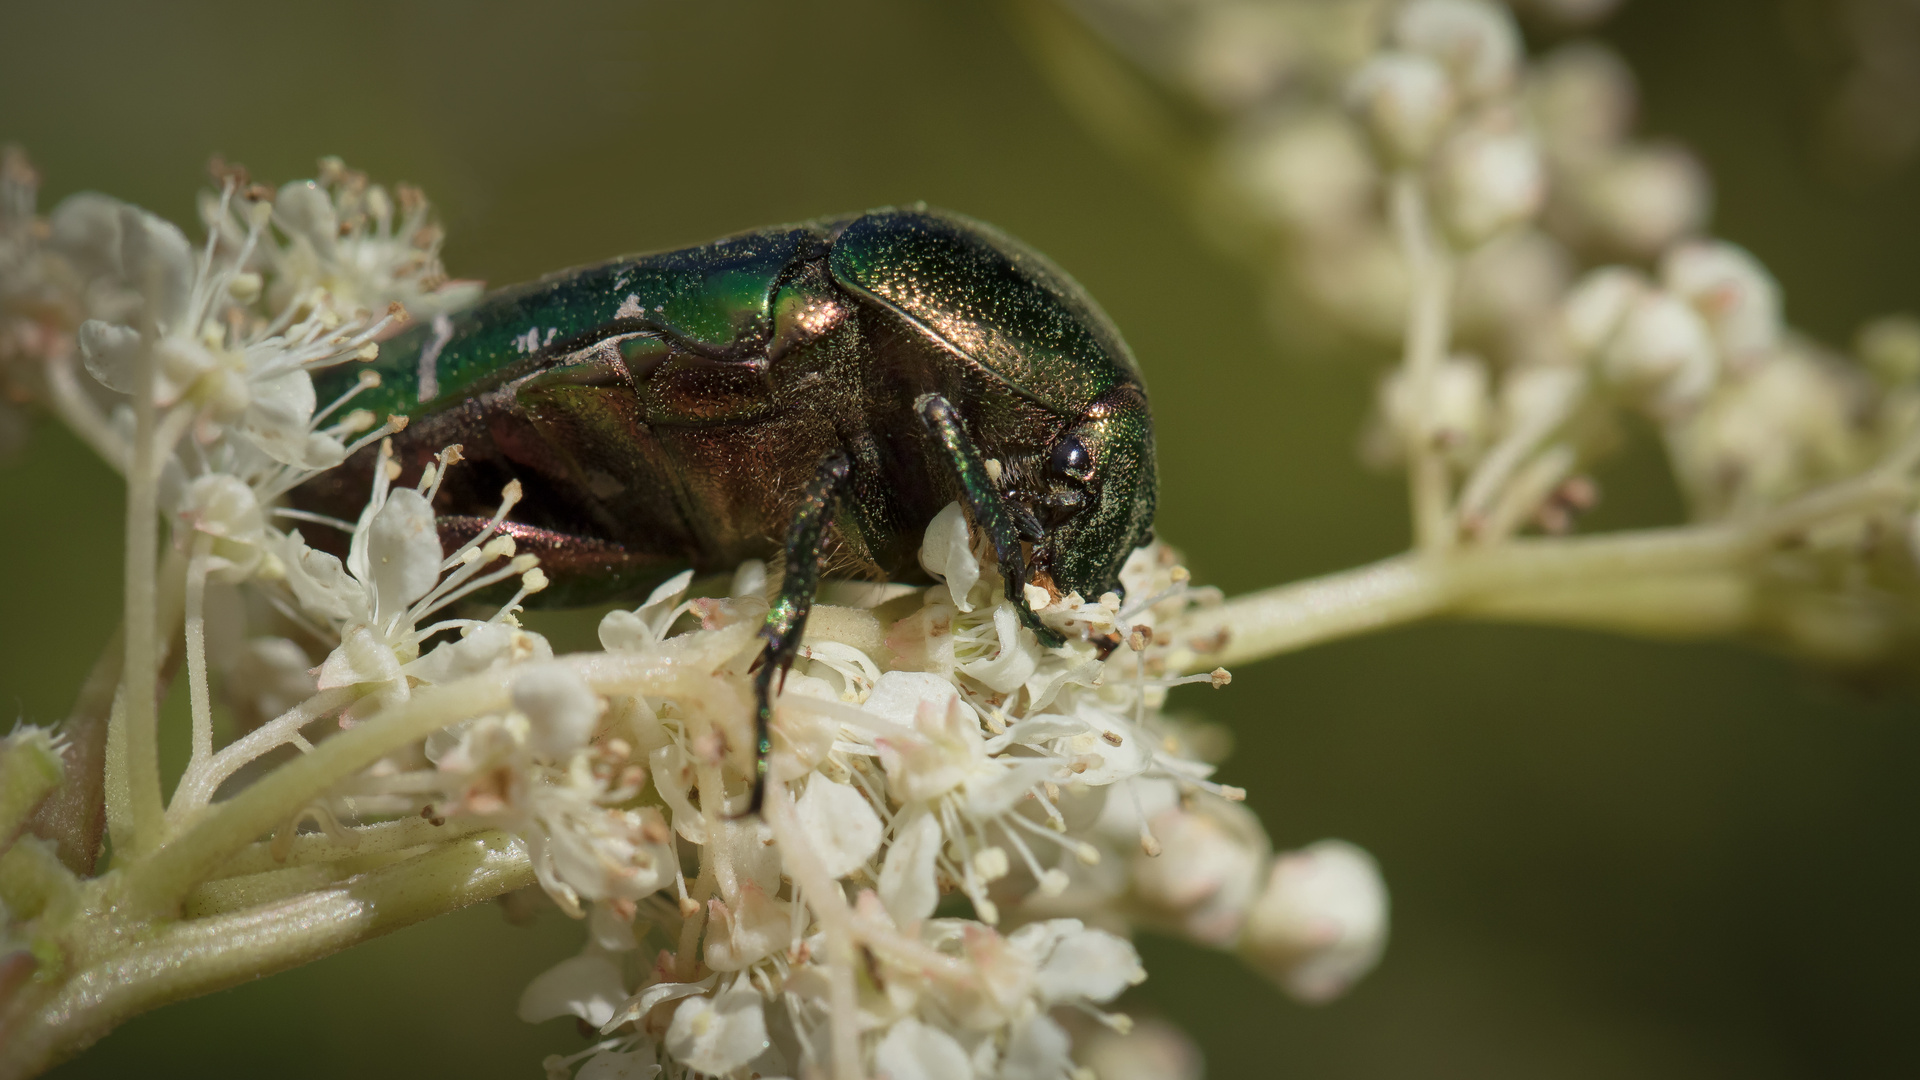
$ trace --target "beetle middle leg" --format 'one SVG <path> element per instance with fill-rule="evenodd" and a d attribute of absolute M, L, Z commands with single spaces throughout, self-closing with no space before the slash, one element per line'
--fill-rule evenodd
<path fill-rule="evenodd" d="M 1011 512 L 988 473 L 984 460 L 961 424 L 957 410 L 940 394 L 928 393 L 916 399 L 915 409 L 946 453 L 975 522 L 986 531 L 993 544 L 1005 583 L 1006 596 L 1016 607 L 1021 622 L 1047 647 L 1060 646 L 1064 639 L 1061 634 L 1042 624 L 1026 600 L 1024 588 L 1027 583 L 1021 524 Z"/>
<path fill-rule="evenodd" d="M 785 576 L 779 593 L 772 603 L 760 634 L 766 642 L 755 677 L 755 772 L 748 816 L 757 815 L 762 809 L 772 749 L 771 728 L 775 678 L 784 679 L 797 654 L 818 584 L 826 529 L 850 475 L 852 466 L 845 452 L 837 448 L 824 457 L 815 476 L 802 495 L 787 537 L 785 552 Z"/>

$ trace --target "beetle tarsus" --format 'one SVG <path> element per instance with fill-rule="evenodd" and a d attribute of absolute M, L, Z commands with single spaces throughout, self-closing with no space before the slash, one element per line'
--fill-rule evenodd
<path fill-rule="evenodd" d="M 1042 645 L 1055 648 L 1065 641 L 1062 635 L 1042 623 L 1025 598 L 1026 570 L 1019 529 L 990 476 L 983 459 L 965 431 L 952 404 L 935 392 L 916 398 L 915 409 L 943 450 L 954 470 L 973 519 L 991 538 L 1004 580 L 1007 597 L 1016 607 L 1021 623 L 1033 632 Z"/>
<path fill-rule="evenodd" d="M 772 603 L 760 634 L 766 642 L 754 677 L 755 699 L 755 770 L 751 798 L 745 816 L 757 816 L 762 809 L 772 750 L 771 727 L 776 678 L 783 681 L 797 654 L 820 577 L 820 566 L 826 531 L 852 470 L 847 453 L 836 448 L 822 459 L 818 471 L 801 498 L 786 540 L 786 573 L 779 593 Z"/>

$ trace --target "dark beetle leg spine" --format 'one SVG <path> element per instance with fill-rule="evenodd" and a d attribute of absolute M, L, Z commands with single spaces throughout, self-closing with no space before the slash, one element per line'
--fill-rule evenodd
<path fill-rule="evenodd" d="M 982 457 L 962 427 L 957 411 L 944 397 L 929 392 L 915 401 L 916 410 L 944 451 L 956 474 L 964 497 L 976 523 L 990 536 L 1005 580 L 1006 597 L 1015 604 L 1021 621 L 1045 647 L 1057 647 L 1063 643 L 1063 635 L 1042 624 L 1027 602 L 1023 587 L 1028 583 L 1019 528 L 989 476 Z"/>
<path fill-rule="evenodd" d="M 789 531 L 785 552 L 785 574 L 781 589 L 769 610 L 760 635 L 766 642 L 755 677 L 755 775 L 747 816 L 758 815 L 762 809 L 772 750 L 771 729 L 775 678 L 783 680 L 797 654 L 818 584 L 825 532 L 850 475 L 852 465 L 843 450 L 835 449 L 824 458 L 804 493 Z"/>

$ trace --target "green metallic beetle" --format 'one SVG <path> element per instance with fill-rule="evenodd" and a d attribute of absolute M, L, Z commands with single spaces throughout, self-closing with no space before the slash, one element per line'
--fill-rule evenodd
<path fill-rule="evenodd" d="M 1023 599 L 1030 572 L 1089 598 L 1115 589 L 1126 555 L 1149 539 L 1156 492 L 1151 419 L 1141 377 L 1117 330 L 1081 288 L 1045 258 L 994 228 L 954 214 L 916 207 L 754 231 L 681 251 L 617 259 L 499 291 L 468 310 L 415 327 L 384 345 L 375 366 L 383 380 L 355 404 L 411 420 L 394 442 L 405 478 L 412 479 L 443 445 L 463 444 L 463 463 L 441 487 L 442 539 L 459 543 L 485 525 L 507 480 L 519 478 L 525 494 L 506 530 L 543 562 L 550 603 L 594 603 L 640 593 L 685 568 L 711 573 L 785 552 L 785 581 L 767 616 L 756 679 L 758 775 L 751 802 L 759 808 L 770 745 L 772 678 L 792 665 L 821 573 L 893 581 L 926 580 L 915 558 L 924 528 L 942 507 L 958 498 L 993 542 L 1011 598 L 1042 642 L 1059 643 Z M 301 507 L 352 519 L 363 499 L 372 460 L 366 452 L 295 493 Z M 321 388 L 322 400 L 348 390 L 359 370 L 334 369 Z"/>

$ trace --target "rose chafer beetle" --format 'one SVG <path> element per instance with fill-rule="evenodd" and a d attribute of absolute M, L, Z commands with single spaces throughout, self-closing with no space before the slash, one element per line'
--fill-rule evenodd
<path fill-rule="evenodd" d="M 415 476 L 443 445 L 463 444 L 463 463 L 441 487 L 442 540 L 459 543 L 487 524 L 503 484 L 518 478 L 525 493 L 505 529 L 539 558 L 552 584 L 543 601 L 585 605 L 641 593 L 685 568 L 711 573 L 785 552 L 785 577 L 761 631 L 766 644 L 755 672 L 757 771 L 750 812 L 759 810 L 768 760 L 773 679 L 793 663 L 821 573 L 895 581 L 926 580 L 915 558 L 922 533 L 939 509 L 958 498 L 991 541 L 1023 622 L 1047 645 L 1060 643 L 1025 601 L 1029 579 L 1092 598 L 1116 588 L 1125 557 L 1148 539 L 1157 495 L 1151 421 L 1140 373 L 1115 328 L 1084 290 L 1046 259 L 993 227 L 950 213 L 916 207 L 754 231 L 685 250 L 617 259 L 496 292 L 467 310 L 417 325 L 384 345 L 374 366 L 383 379 L 354 403 L 411 421 L 393 440 L 404 475 Z M 368 451 L 295 493 L 302 508 L 353 518 L 373 462 Z M 334 369 L 320 389 L 324 399 L 347 391 L 359 371 Z"/>

